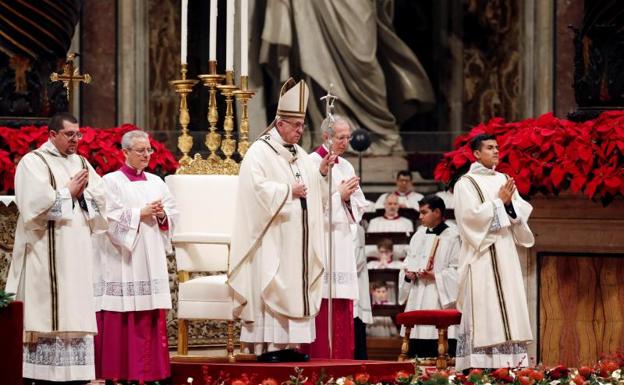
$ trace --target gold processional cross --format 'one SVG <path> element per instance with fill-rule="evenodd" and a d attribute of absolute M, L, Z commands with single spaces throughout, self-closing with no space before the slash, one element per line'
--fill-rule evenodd
<path fill-rule="evenodd" d="M 59 74 L 55 72 L 50 75 L 50 80 L 54 82 L 63 81 L 63 86 L 66 90 L 68 102 L 68 111 L 73 112 L 73 103 L 72 94 L 75 86 L 82 82 L 83 83 L 88 84 L 93 80 L 89 74 L 80 74 L 78 67 L 75 66 L 74 61 L 76 57 L 76 53 L 69 53 L 63 67 L 63 72 Z"/>

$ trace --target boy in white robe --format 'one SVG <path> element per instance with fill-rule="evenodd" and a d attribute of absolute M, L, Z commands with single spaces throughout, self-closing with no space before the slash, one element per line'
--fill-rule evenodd
<path fill-rule="evenodd" d="M 471 143 L 476 162 L 472 164 L 468 173 L 460 178 L 454 188 L 456 220 L 462 243 L 459 259 L 459 283 L 458 308 L 462 313 L 462 320 L 458 332 L 456 368 L 461 370 L 469 367 L 494 368 L 513 366 L 525 366 L 529 364 L 526 345 L 533 340 L 523 279 L 517 247 L 531 247 L 534 243 L 534 237 L 527 223 L 532 209 L 531 205 L 522 199 L 517 192 L 513 180 L 494 170 L 499 160 L 499 148 L 494 136 L 483 134 L 475 137 Z"/>
<path fill-rule="evenodd" d="M 430 310 L 454 308 L 457 295 L 457 278 L 458 256 L 460 245 L 459 235 L 456 230 L 445 223 L 444 219 L 445 203 L 439 196 L 431 195 L 420 200 L 420 219 L 421 225 L 410 241 L 407 256 L 404 262 L 404 266 L 399 276 L 399 304 L 406 304 L 405 311 L 420 310 Z M 410 342 L 409 357 L 437 357 L 437 350 L 438 332 L 434 326 L 423 326 L 414 326 L 410 335 Z M 451 326 L 448 331 L 449 354 L 453 356 L 455 352 L 455 344 L 456 326 Z M 401 336 L 405 334 L 405 327 L 401 327 Z"/>
<path fill-rule="evenodd" d="M 93 294 L 92 269 L 93 258 L 92 235 L 106 231 L 105 196 L 101 179 L 85 159 L 76 153 L 78 142 L 82 137 L 77 120 L 69 113 L 59 113 L 51 118 L 48 126 L 50 139 L 39 148 L 25 155 L 18 164 L 15 177 L 16 203 L 20 213 L 17 224 L 13 254 L 5 291 L 17 293 L 16 298 L 25 302 L 23 372 L 25 383 L 66 382 L 86 383 L 95 377 L 93 336 L 97 331 Z"/>

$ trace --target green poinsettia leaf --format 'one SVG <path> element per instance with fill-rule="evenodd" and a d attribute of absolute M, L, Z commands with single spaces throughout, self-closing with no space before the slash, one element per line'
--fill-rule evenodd
<path fill-rule="evenodd" d="M 15 294 L 13 293 L 8 293 L 3 290 L 0 290 L 0 308 L 3 308 L 9 305 L 14 299 Z"/>

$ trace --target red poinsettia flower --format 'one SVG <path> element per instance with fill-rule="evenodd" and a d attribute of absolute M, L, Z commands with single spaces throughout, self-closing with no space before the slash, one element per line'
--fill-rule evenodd
<path fill-rule="evenodd" d="M 593 199 L 600 199 L 605 203 L 617 195 L 624 195 L 624 111 L 607 112 L 594 120 L 578 123 L 556 118 L 553 114 L 549 113 L 534 119 L 528 119 L 518 122 L 507 123 L 499 118 L 477 125 L 469 132 L 456 138 L 454 142 L 454 150 L 446 153 L 436 167 L 434 175 L 437 180 L 447 183 L 457 179 L 459 175 L 467 170 L 469 163 L 474 161 L 469 146 L 470 142 L 476 135 L 484 133 L 496 135 L 500 150 L 500 163 L 496 169 L 515 179 L 520 195 L 529 196 L 537 192 L 556 194 L 569 188 L 572 192 L 581 192 Z"/>
<path fill-rule="evenodd" d="M 548 376 L 552 379 L 554 380 L 563 378 L 568 376 L 569 372 L 569 370 L 566 366 L 562 365 L 557 365 L 548 371 Z"/>
<path fill-rule="evenodd" d="M 85 157 L 99 174 L 103 175 L 118 169 L 122 166 L 125 160 L 120 144 L 123 134 L 138 127 L 126 124 L 119 127 L 104 129 L 99 129 L 88 127 L 81 127 L 83 137 L 78 146 L 77 153 Z M 37 148 L 47 141 L 49 136 L 47 127 L 26 126 L 18 129 L 4 127 L 0 127 L 0 191 L 7 191 L 13 188 L 15 170 L 15 166 L 26 153 Z M 161 143 L 151 138 L 151 143 L 155 150 L 147 170 L 153 171 L 161 175 L 172 173 L 177 169 L 178 164 L 172 153 Z"/>
<path fill-rule="evenodd" d="M 395 380 L 398 382 L 404 382 L 409 380 L 410 379 L 410 375 L 408 372 L 404 371 L 398 371 L 395 376 Z"/>
<path fill-rule="evenodd" d="M 370 375 L 367 373 L 358 373 L 354 376 L 354 380 L 356 384 L 360 385 L 364 385 L 368 383 L 370 379 Z"/>
<path fill-rule="evenodd" d="M 273 378 L 270 377 L 263 380 L 262 379 L 261 385 L 278 385 L 278 382 Z"/>

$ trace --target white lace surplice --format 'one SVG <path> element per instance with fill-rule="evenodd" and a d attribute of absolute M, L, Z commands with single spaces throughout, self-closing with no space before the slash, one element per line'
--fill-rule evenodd
<path fill-rule="evenodd" d="M 109 232 L 96 238 L 97 256 L 94 286 L 97 310 L 117 311 L 121 312 L 171 308 L 171 299 L 167 267 L 166 251 L 171 250 L 170 242 L 178 212 L 174 200 L 164 182 L 156 175 L 145 173 L 147 181 L 131 181 L 120 170 L 104 176 L 108 205 Z M 158 199 L 162 200 L 168 220 L 168 230 L 161 230 L 156 220 L 140 221 L 140 210 L 148 203 Z"/>

